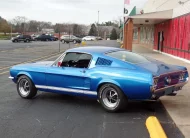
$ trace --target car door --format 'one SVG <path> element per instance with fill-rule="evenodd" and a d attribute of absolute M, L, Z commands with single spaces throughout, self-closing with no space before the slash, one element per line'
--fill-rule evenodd
<path fill-rule="evenodd" d="M 87 92 L 90 88 L 90 79 L 84 75 L 90 63 L 92 56 L 88 54 L 83 53 L 69 52 L 71 53 L 66 53 L 56 64 L 52 66 L 47 69 L 46 78 L 46 82 L 47 88 L 51 89 L 52 90 L 60 91 L 78 94 L 85 94 L 84 91 L 86 90 Z"/>
<path fill-rule="evenodd" d="M 25 36 L 21 35 L 18 37 L 18 41 L 23 41 L 24 37 Z"/>
<path fill-rule="evenodd" d="M 75 38 L 75 36 L 71 36 L 70 41 L 71 42 L 73 42 Z"/>

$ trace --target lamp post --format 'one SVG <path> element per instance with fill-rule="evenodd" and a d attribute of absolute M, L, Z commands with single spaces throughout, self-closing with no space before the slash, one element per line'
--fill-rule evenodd
<path fill-rule="evenodd" d="M 98 37 L 99 35 L 99 10 L 98 13 L 98 26 L 97 24 L 98 30 Z"/>

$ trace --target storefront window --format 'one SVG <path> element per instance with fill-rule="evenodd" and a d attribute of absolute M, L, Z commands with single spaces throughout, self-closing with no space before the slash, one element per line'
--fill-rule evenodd
<path fill-rule="evenodd" d="M 134 40 L 138 39 L 138 28 L 136 28 L 135 30 L 134 28 L 133 39 Z"/>

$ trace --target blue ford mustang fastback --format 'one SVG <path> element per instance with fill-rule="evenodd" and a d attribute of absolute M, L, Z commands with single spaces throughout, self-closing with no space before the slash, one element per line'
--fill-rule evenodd
<path fill-rule="evenodd" d="M 114 112 L 126 107 L 128 100 L 155 100 L 164 95 L 176 95 L 176 91 L 181 90 L 184 85 L 188 82 L 188 73 L 186 67 L 166 64 L 162 62 L 127 51 L 123 49 L 110 47 L 100 47 L 82 47 L 66 50 L 59 58 L 54 61 L 48 61 L 24 64 L 13 66 L 10 70 L 10 77 L 17 85 L 18 94 L 23 98 L 27 99 L 32 98 L 36 95 L 38 90 L 43 91 L 65 94 L 81 96 L 86 96 L 96 98 L 107 111 Z"/>

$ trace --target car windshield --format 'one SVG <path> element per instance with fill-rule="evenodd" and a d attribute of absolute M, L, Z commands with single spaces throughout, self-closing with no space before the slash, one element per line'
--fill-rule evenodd
<path fill-rule="evenodd" d="M 107 53 L 107 55 L 118 59 L 123 61 L 128 62 L 135 64 L 146 62 L 150 61 L 146 58 L 138 54 L 126 51 L 117 51 L 113 52 Z"/>

